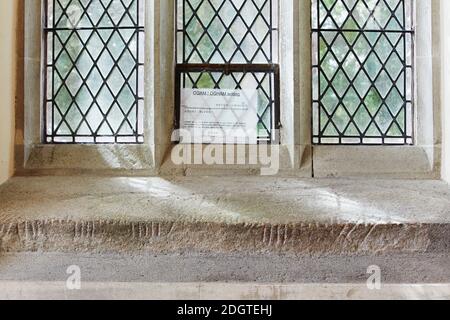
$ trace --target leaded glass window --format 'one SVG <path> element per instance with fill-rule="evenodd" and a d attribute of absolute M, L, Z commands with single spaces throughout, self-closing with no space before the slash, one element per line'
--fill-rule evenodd
<path fill-rule="evenodd" d="M 44 117 L 46 143 L 143 143 L 143 103 L 144 25 L 144 0 L 45 0 L 46 76 L 46 93 Z"/>
<path fill-rule="evenodd" d="M 245 90 L 249 89 L 258 91 L 257 125 L 258 141 L 273 142 L 276 138 L 275 129 L 279 128 L 279 77 L 278 56 L 278 0 L 177 0 L 177 77 L 176 81 L 177 109 L 177 116 L 179 120 L 180 106 L 180 90 L 185 89 L 218 89 Z"/>
<path fill-rule="evenodd" d="M 413 0 L 312 0 L 313 58 L 313 144 L 393 144 L 404 145 L 413 143 L 413 8 Z"/>

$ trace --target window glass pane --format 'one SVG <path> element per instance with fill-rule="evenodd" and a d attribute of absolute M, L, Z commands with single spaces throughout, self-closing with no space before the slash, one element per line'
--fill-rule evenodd
<path fill-rule="evenodd" d="M 245 90 L 257 92 L 257 114 L 258 118 L 257 129 L 258 141 L 273 141 L 275 137 L 275 130 L 278 126 L 279 106 L 277 89 L 279 85 L 278 63 L 278 0 L 177 0 L 177 72 L 178 76 L 177 95 L 184 89 L 206 89 Z"/>
<path fill-rule="evenodd" d="M 272 0 L 186 0 L 179 0 L 177 8 L 178 16 L 178 44 L 179 50 L 178 63 L 272 63 L 277 61 L 277 29 L 278 1 Z"/>
<path fill-rule="evenodd" d="M 47 38 L 47 64 L 45 125 L 46 143 L 143 143 L 143 99 L 144 27 L 143 22 L 144 0 L 47 0 L 46 32 Z"/>
<path fill-rule="evenodd" d="M 312 0 L 313 54 L 313 143 L 318 144 L 413 144 L 413 106 L 412 87 L 413 57 L 412 0 L 382 0 L 378 1 L 348 0 Z"/>

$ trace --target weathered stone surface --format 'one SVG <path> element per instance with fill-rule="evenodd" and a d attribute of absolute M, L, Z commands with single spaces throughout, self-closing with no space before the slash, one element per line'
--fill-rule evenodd
<path fill-rule="evenodd" d="M 355 224 L 339 225 L 302 224 L 280 225 L 225 224 L 201 222 L 181 222 L 145 223 L 101 220 L 93 221 L 48 220 L 46 221 L 29 221 L 0 225 L 0 250 L 5 252 L 18 251 L 35 251 L 39 250 L 54 251 L 106 251 L 110 250 L 125 251 L 143 250 L 164 251 L 191 250 L 225 252 L 243 251 L 260 252 L 280 252 L 300 254 L 335 254 L 405 252 L 427 252 L 431 247 L 438 251 L 446 247 L 433 246 L 431 235 L 438 229 L 444 234 L 450 232 L 450 228 L 442 228 L 444 225 L 359 225 Z"/>
<path fill-rule="evenodd" d="M 232 178 L 180 178 L 172 180 L 157 178 L 98 178 L 43 177 L 39 178 L 16 178 L 0 189 L 0 251 L 8 251 L 158 251 L 162 252 L 188 250 L 223 252 L 277 252 L 295 254 L 359 254 L 413 252 L 448 252 L 450 232 L 450 190 L 446 184 L 437 181 L 355 180 L 305 180 L 250 177 Z"/>
<path fill-rule="evenodd" d="M 368 290 L 366 284 L 307 284 L 293 283 L 289 284 L 267 283 L 263 284 L 257 283 L 224 283 L 210 282 L 188 283 L 130 282 L 83 282 L 82 289 L 69 291 L 65 289 L 65 282 L 26 282 L 9 281 L 0 283 L 0 299 L 13 300 L 115 300 L 173 300 L 250 300 L 254 301 L 269 300 L 399 300 L 450 300 L 450 284 L 422 284 L 418 285 L 402 284 L 390 284 L 382 286 L 382 290 Z"/>

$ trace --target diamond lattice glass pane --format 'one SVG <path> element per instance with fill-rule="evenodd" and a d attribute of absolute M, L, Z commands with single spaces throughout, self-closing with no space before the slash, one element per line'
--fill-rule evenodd
<path fill-rule="evenodd" d="M 48 0 L 47 25 L 45 29 L 47 36 L 47 65 L 46 132 L 46 143 L 143 143 L 143 128 L 142 124 L 143 112 L 143 41 L 144 27 L 143 22 L 144 0 Z"/>
<path fill-rule="evenodd" d="M 381 0 L 377 1 L 349 0 L 312 0 L 313 50 L 313 143 L 318 144 L 413 144 L 412 82 L 412 59 L 413 43 L 412 16 L 413 0 Z"/>
<path fill-rule="evenodd" d="M 276 18 L 278 5 L 278 0 L 179 0 L 177 5 L 178 17 L 178 38 L 178 63 L 262 63 L 274 63 L 278 60 L 276 47 L 278 27 Z"/>
<path fill-rule="evenodd" d="M 180 81 L 177 87 L 178 98 L 182 89 L 208 88 L 213 89 L 254 90 L 258 91 L 258 107 L 256 111 L 258 116 L 258 137 L 259 141 L 273 142 L 277 140 L 274 129 L 279 127 L 279 69 L 277 64 L 278 58 L 278 0 L 177 0 L 177 75 Z"/>

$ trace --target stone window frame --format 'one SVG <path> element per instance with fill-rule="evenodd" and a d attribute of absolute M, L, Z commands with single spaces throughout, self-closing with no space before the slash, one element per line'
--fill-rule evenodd
<path fill-rule="evenodd" d="M 116 172 L 123 175 L 132 173 L 147 174 L 153 174 L 154 170 L 156 147 L 151 138 L 155 135 L 153 131 L 152 110 L 157 103 L 154 92 L 155 88 L 152 78 L 156 76 L 156 70 L 152 68 L 154 57 L 153 52 L 154 48 L 155 28 L 152 8 L 156 2 L 146 0 L 145 24 L 148 31 L 145 35 L 145 96 L 149 98 L 144 101 L 144 144 L 95 144 L 91 145 L 75 144 L 44 144 L 43 119 L 43 107 L 44 69 L 44 34 L 43 30 L 44 0 L 23 0 L 24 48 L 24 81 L 22 90 L 24 95 L 23 109 L 19 110 L 18 117 L 23 119 L 19 129 L 23 133 L 16 140 L 16 170 L 20 175 L 21 171 L 26 174 L 41 173 L 56 173 L 60 172 L 69 173 Z"/>
<path fill-rule="evenodd" d="M 439 37 L 439 19 L 440 5 L 438 1 L 430 0 L 415 0 L 415 14 L 413 23 L 415 32 L 414 43 L 415 56 L 414 67 L 414 102 L 415 106 L 414 131 L 415 141 L 413 146 L 331 146 L 323 145 L 313 146 L 313 158 L 314 164 L 313 177 L 363 176 L 373 175 L 379 177 L 410 178 L 440 178 L 442 132 L 441 131 L 441 108 L 439 98 L 440 83 L 439 60 L 438 53 L 440 48 Z M 405 159 L 408 159 L 408 165 L 405 167 Z"/>
<path fill-rule="evenodd" d="M 416 0 L 416 80 L 416 146 L 313 146 L 311 138 L 311 2 L 307 0 L 281 0 L 280 5 L 280 20 L 279 57 L 281 80 L 281 133 L 280 156 L 281 174 L 300 177 L 373 176 L 386 177 L 439 178 L 441 151 L 441 133 L 439 93 L 439 58 L 437 54 L 440 48 L 439 37 L 439 2 L 431 0 Z M 218 168 L 202 165 L 198 168 L 178 167 L 171 164 L 169 155 L 173 145 L 171 141 L 174 114 L 175 26 L 175 0 L 146 0 L 145 139 L 144 145 L 49 145 L 41 143 L 42 108 L 41 103 L 42 82 L 35 79 L 42 79 L 42 36 L 40 28 L 42 16 L 41 0 L 23 0 L 24 84 L 22 90 L 24 97 L 23 107 L 17 113 L 16 162 L 16 173 L 21 174 L 78 174 L 101 173 L 119 175 L 132 175 L 187 174 L 189 169 L 212 170 L 207 173 L 224 172 Z M 251 165 L 219 168 L 240 173 L 258 173 Z M 408 166 L 404 166 L 404 159 L 409 159 Z"/>
<path fill-rule="evenodd" d="M 302 43 L 310 42 L 310 15 L 301 19 L 300 12 L 309 12 L 309 1 L 287 0 L 280 0 L 279 3 L 278 62 L 280 70 L 280 118 L 281 122 L 279 152 L 280 150 L 280 173 L 304 177 L 311 177 L 312 168 L 311 153 L 310 115 L 309 104 L 311 92 L 309 65 L 300 61 L 310 61 L 310 52 L 299 46 L 295 39 L 299 39 Z M 165 157 L 161 163 L 161 173 L 174 173 L 183 175 L 208 174 L 216 175 L 225 174 L 260 175 L 260 165 L 247 164 L 242 166 L 238 164 L 229 166 L 220 165 L 216 166 L 206 165 L 189 165 L 177 166 L 173 164 L 169 158 Z M 172 126 L 164 133 L 169 137 L 172 133 Z M 166 151 L 170 155 L 173 144 Z M 249 158 L 248 149 L 245 158 Z M 204 144 L 203 148 L 212 147 Z M 299 33 L 300 29 L 306 32 Z M 176 24 L 172 19 L 171 24 Z M 296 82 L 299 86 L 295 87 Z"/>

